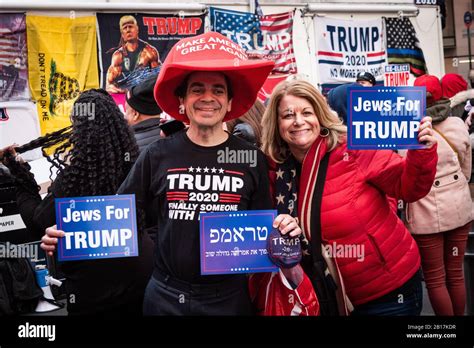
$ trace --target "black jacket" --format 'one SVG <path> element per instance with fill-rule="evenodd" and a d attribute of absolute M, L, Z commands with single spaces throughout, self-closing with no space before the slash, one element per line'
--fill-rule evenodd
<path fill-rule="evenodd" d="M 132 126 L 139 149 L 140 152 L 150 144 L 156 140 L 160 139 L 160 118 L 152 118 L 147 120 L 146 120 Z"/>

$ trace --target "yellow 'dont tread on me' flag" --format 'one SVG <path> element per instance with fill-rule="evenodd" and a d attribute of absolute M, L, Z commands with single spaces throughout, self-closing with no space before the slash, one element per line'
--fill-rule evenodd
<path fill-rule="evenodd" d="M 97 57 L 96 17 L 78 17 L 73 19 L 69 18 L 26 15 L 29 77 L 29 81 L 31 94 L 37 105 L 41 131 L 42 136 L 70 125 L 70 114 L 74 102 L 82 91 L 93 88 L 98 88 L 99 84 Z"/>

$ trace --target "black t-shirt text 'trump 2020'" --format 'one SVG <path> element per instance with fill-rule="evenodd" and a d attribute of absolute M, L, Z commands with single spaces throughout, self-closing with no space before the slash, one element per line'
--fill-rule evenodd
<path fill-rule="evenodd" d="M 184 130 L 171 136 L 154 142 L 143 151 L 119 190 L 120 194 L 135 194 L 137 207 L 157 215 L 158 230 L 155 241 L 154 265 L 163 273 L 191 283 L 212 283 L 222 281 L 231 276 L 200 276 L 199 212 L 229 212 L 245 210 L 271 209 L 267 164 L 264 154 L 255 147 L 232 135 L 222 144 L 210 147 L 198 146 L 190 140 Z M 248 163 L 234 163 L 245 159 Z"/>

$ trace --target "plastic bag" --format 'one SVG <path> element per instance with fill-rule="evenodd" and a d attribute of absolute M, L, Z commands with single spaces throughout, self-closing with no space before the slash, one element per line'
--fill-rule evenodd
<path fill-rule="evenodd" d="M 258 273 L 251 276 L 249 281 L 250 293 L 252 299 L 258 315 L 269 316 L 319 316 L 319 303 L 310 280 L 304 273 L 300 266 L 296 266 L 290 271 L 293 274 L 292 279 L 287 279 L 282 271 L 271 273 Z"/>

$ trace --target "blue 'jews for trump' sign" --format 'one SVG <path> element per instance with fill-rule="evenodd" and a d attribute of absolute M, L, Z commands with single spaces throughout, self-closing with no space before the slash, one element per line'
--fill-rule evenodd
<path fill-rule="evenodd" d="M 256 211 L 241 211 L 230 213 L 200 213 L 200 221 L 201 275 L 245 273 L 268 272 L 274 272 L 279 269 L 272 263 L 267 254 L 267 239 L 272 229 L 272 224 L 277 214 L 276 210 L 260 210 Z"/>
<path fill-rule="evenodd" d="M 426 112 L 426 87 L 363 87 L 354 86 L 348 88 L 347 104 L 348 118 L 348 149 L 418 149 L 424 147 L 417 139 L 420 122 Z"/>
<path fill-rule="evenodd" d="M 135 199 L 135 195 L 114 195 L 112 196 L 98 196 L 67 198 L 60 198 L 55 200 L 57 228 L 65 232 L 65 237 L 58 239 L 58 261 L 81 260 L 138 256 Z"/>

